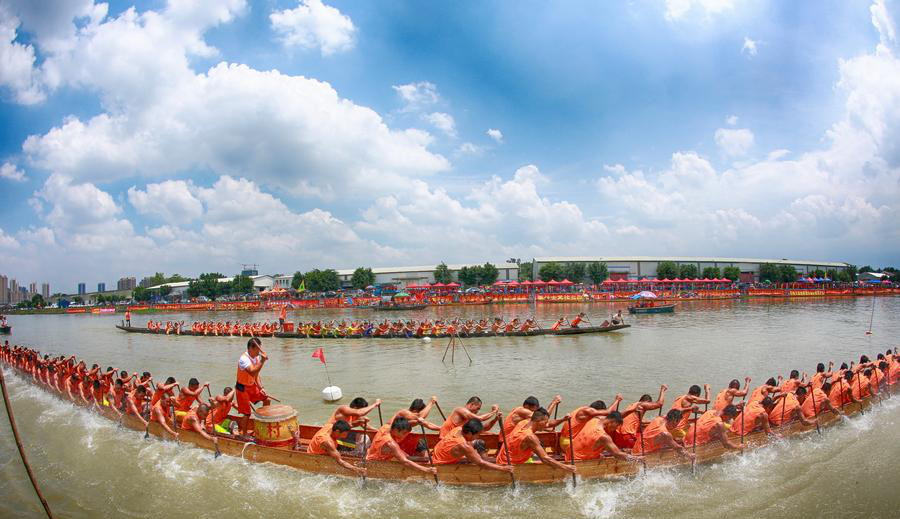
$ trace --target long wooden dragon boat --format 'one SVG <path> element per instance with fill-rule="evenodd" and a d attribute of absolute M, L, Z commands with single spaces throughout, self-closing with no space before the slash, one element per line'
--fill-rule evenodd
<path fill-rule="evenodd" d="M 218 435 L 218 449 L 222 454 L 241 458 L 253 462 L 265 462 L 292 467 L 305 472 L 354 478 L 358 476 L 337 464 L 329 456 L 310 454 L 305 451 L 305 445 L 321 426 L 300 425 L 301 448 L 268 447 L 237 437 Z M 645 455 L 641 461 L 621 461 L 608 455 L 596 460 L 575 462 L 579 478 L 587 480 L 634 476 L 642 470 L 692 464 L 688 459 L 668 448 Z M 437 478 L 443 485 L 502 486 L 511 484 L 511 475 L 466 463 L 437 466 Z M 358 466 L 365 466 L 368 471 L 367 477 L 374 479 L 417 482 L 431 482 L 433 477 L 393 461 L 364 461 L 359 457 L 344 453 L 343 458 Z M 571 477 L 569 473 L 542 463 L 528 463 L 514 466 L 514 481 L 532 484 L 556 484 L 565 482 Z M 194 431 L 180 430 L 177 439 L 170 435 L 157 422 L 151 422 L 146 433 L 161 439 L 187 444 L 211 451 L 216 451 L 217 446 Z M 724 447 L 716 441 L 696 446 L 696 464 L 708 463 L 739 454 Z M 863 412 L 881 399 L 898 390 L 898 384 L 884 389 L 877 395 L 871 395 L 860 402 L 845 405 L 842 412 L 847 416 L 852 416 Z M 816 430 L 816 425 L 806 426 L 797 420 L 772 429 L 781 438 L 811 434 Z M 127 414 L 120 418 L 111 410 L 105 409 L 98 413 L 128 429 L 144 432 L 145 428 L 136 417 Z M 764 431 L 755 431 L 743 436 L 745 450 L 760 448 L 770 441 Z M 817 418 L 820 429 L 840 424 L 841 417 L 830 412 L 823 412 Z M 558 432 L 539 433 L 542 443 L 547 446 L 558 445 Z M 489 452 L 496 451 L 498 444 L 497 434 L 482 434 Z M 425 434 L 428 445 L 432 447 L 439 441 L 436 434 Z M 375 431 L 367 431 L 367 435 L 372 436 Z"/>
<path fill-rule="evenodd" d="M 632 325 L 620 324 L 619 325 L 583 327 L 575 328 L 563 328 L 558 330 L 544 329 L 536 329 L 525 332 L 517 331 L 496 333 L 492 332 L 474 333 L 460 333 L 457 337 L 466 338 L 497 337 L 515 337 L 553 335 L 576 335 L 608 332 L 628 328 Z M 447 333 L 418 335 L 395 334 L 375 335 L 369 335 L 355 334 L 351 335 L 325 334 L 307 334 L 300 332 L 276 332 L 263 337 L 292 338 L 329 339 L 420 339 L 425 337 L 434 338 L 447 338 L 451 336 Z M 164 331 L 152 330 L 145 327 L 126 326 L 119 324 L 116 328 L 131 333 L 155 334 L 159 335 L 209 337 L 243 337 L 239 335 L 221 335 L 197 333 L 190 330 L 182 330 L 179 335 L 171 331 L 168 335 Z M 250 335 L 243 335 L 244 338 Z"/>

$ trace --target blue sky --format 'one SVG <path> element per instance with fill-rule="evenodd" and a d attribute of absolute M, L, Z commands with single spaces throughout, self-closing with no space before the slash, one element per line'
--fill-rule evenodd
<path fill-rule="evenodd" d="M 297 2 L 191 1 L 121 2 L 0 0 L 0 116 L 0 271 L 23 281 L 48 281 L 67 290 L 80 280 L 92 283 L 159 271 L 194 274 L 211 269 L 231 273 L 243 262 L 257 262 L 268 272 L 291 272 L 298 269 L 480 261 L 540 255 L 696 255 L 790 257 L 888 265 L 900 263 L 897 131 L 900 127 L 900 71 L 895 24 L 897 2 L 832 1 L 809 3 L 715 0 L 664 0 L 640 2 Z"/>

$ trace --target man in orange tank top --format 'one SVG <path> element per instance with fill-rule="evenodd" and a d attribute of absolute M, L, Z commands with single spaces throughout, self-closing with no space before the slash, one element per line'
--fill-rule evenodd
<path fill-rule="evenodd" d="M 815 425 L 815 422 L 806 418 L 801 411 L 801 406 L 798 397 L 806 397 L 806 387 L 797 387 L 796 394 L 792 393 L 785 393 L 779 396 L 775 405 L 768 413 L 769 420 L 772 425 L 779 426 L 783 425 L 796 418 L 805 425 L 810 426 Z"/>
<path fill-rule="evenodd" d="M 800 377 L 800 374 L 798 370 L 792 370 L 788 379 L 783 382 L 779 387 L 779 391 L 783 393 L 792 393 L 799 387 L 803 384 L 803 381 L 806 377 L 805 373 L 802 380 Z"/>
<path fill-rule="evenodd" d="M 827 372 L 824 363 L 818 363 L 816 368 L 816 372 L 811 379 L 811 383 L 813 387 L 821 388 L 825 381 L 829 380 L 832 377 L 833 361 L 830 361 L 828 367 Z"/>
<path fill-rule="evenodd" d="M 430 430 L 439 431 L 440 427 L 430 422 L 426 419 L 432 408 L 437 403 L 437 398 L 433 395 L 427 405 L 422 399 L 417 398 L 411 403 L 408 409 L 401 409 L 392 417 L 388 424 L 400 418 L 406 419 L 412 428 L 418 425 Z M 425 446 L 418 435 L 413 433 L 405 436 L 403 440 L 399 442 L 400 447 L 406 454 L 410 456 L 425 452 Z"/>
<path fill-rule="evenodd" d="M 203 386 L 201 386 L 196 378 L 190 378 L 188 388 L 180 388 L 180 392 L 175 402 L 176 411 L 187 412 L 205 388 L 209 386 L 209 382 L 205 382 Z"/>
<path fill-rule="evenodd" d="M 349 405 L 341 405 L 336 408 L 329 419 L 327 423 L 335 423 L 342 420 L 348 423 L 351 427 L 362 426 L 368 427 L 369 420 L 366 415 L 381 405 L 382 401 L 378 399 L 371 405 L 362 397 L 356 397 L 351 401 Z"/>
<path fill-rule="evenodd" d="M 733 405 L 729 405 L 723 411 L 710 410 L 704 413 L 697 420 L 691 427 L 687 435 L 684 440 L 685 447 L 693 449 L 695 445 L 701 445 L 717 439 L 726 449 L 740 450 L 744 445 L 734 443 L 728 438 L 726 425 L 726 421 L 730 421 L 738 415 L 738 409 Z"/>
<path fill-rule="evenodd" d="M 358 467 L 344 460 L 337 448 L 337 442 L 346 439 L 350 432 L 351 427 L 348 423 L 342 420 L 322 426 L 319 430 L 312 438 L 308 446 L 308 452 L 311 454 L 331 456 L 340 466 L 355 473 L 360 476 L 366 476 L 366 468 Z"/>
<path fill-rule="evenodd" d="M 815 386 L 811 383 L 808 390 L 801 394 L 798 390 L 797 397 L 801 405 L 801 410 L 804 416 L 809 419 L 813 419 L 816 415 L 820 414 L 824 411 L 830 411 L 836 414 L 841 414 L 839 410 L 832 405 L 827 395 L 831 388 L 831 382 L 825 382 L 820 388 Z"/>
<path fill-rule="evenodd" d="M 232 434 L 232 423 L 228 416 L 233 406 L 235 391 L 229 387 L 225 387 L 222 395 L 217 395 L 210 399 L 210 411 L 206 419 L 206 425 L 209 430 L 224 433 Z"/>
<path fill-rule="evenodd" d="M 500 407 L 494 404 L 489 412 L 479 415 L 477 414 L 482 407 L 482 400 L 477 396 L 473 396 L 467 402 L 464 407 L 458 407 L 453 410 L 447 418 L 440 430 L 439 436 L 442 438 L 452 430 L 465 424 L 468 420 L 475 419 L 479 420 L 484 426 L 484 430 L 490 430 L 497 421 Z"/>
<path fill-rule="evenodd" d="M 664 406 L 665 398 L 665 394 L 668 388 L 664 383 L 660 388 L 660 398 L 655 402 L 652 401 L 652 396 L 648 394 L 642 395 L 638 401 L 628 406 L 621 414 L 623 418 L 623 423 L 619 428 L 611 432 L 610 434 L 616 446 L 623 449 L 632 449 L 638 433 L 642 426 L 643 417 L 646 411 L 660 409 Z"/>
<path fill-rule="evenodd" d="M 252 404 L 262 402 L 263 406 L 267 406 L 271 403 L 259 380 L 260 373 L 268 359 L 267 354 L 262 350 L 260 339 L 254 337 L 248 340 L 247 351 L 242 354 L 238 363 L 235 388 L 238 413 L 243 415 L 241 422 L 241 433 L 245 435 L 252 433 L 249 428 L 252 409 Z"/>
<path fill-rule="evenodd" d="M 510 473 L 514 470 L 512 466 L 499 465 L 486 460 L 478 451 L 474 445 L 478 436 L 483 430 L 483 423 L 477 419 L 470 419 L 463 426 L 455 428 L 440 440 L 435 447 L 432 458 L 435 465 L 441 465 L 462 463 L 467 461 L 484 468 Z"/>
<path fill-rule="evenodd" d="M 399 444 L 411 433 L 411 425 L 405 418 L 396 418 L 392 422 L 381 427 L 372 439 L 371 445 L 368 449 L 366 457 L 367 461 L 390 461 L 394 459 L 406 466 L 431 475 L 437 474 L 437 470 L 433 467 L 425 467 L 409 459 Z"/>
<path fill-rule="evenodd" d="M 218 445 L 218 437 L 209 434 L 206 430 L 206 420 L 210 412 L 209 406 L 205 404 L 200 404 L 197 408 L 191 409 L 183 418 L 180 425 L 181 430 L 193 431 L 199 434 L 204 438 Z"/>
<path fill-rule="evenodd" d="M 571 461 L 573 453 L 575 461 L 598 459 L 603 456 L 605 451 L 618 459 L 626 461 L 635 461 L 640 457 L 627 454 L 619 449 L 610 435 L 615 432 L 623 424 L 623 417 L 619 412 L 614 411 L 605 417 L 599 417 L 589 420 L 573 443 L 572 449 L 567 449 L 564 454 L 566 460 Z"/>
<path fill-rule="evenodd" d="M 637 454 L 644 455 L 665 448 L 670 448 L 691 459 L 694 457 L 686 448 L 674 440 L 673 431 L 677 430 L 678 425 L 681 420 L 682 412 L 673 408 L 664 416 L 660 416 L 653 419 L 643 427 L 643 430 L 639 433 L 634 446 L 632 452 Z"/>
<path fill-rule="evenodd" d="M 522 421 L 530 419 L 533 412 L 541 407 L 537 398 L 533 396 L 528 396 L 521 406 L 514 409 L 508 413 L 503 422 L 502 427 L 506 434 L 510 434 L 516 425 Z M 547 409 L 548 413 L 552 414 L 561 402 L 561 398 L 558 394 L 551 402 Z M 553 421 L 552 419 L 549 425 L 551 428 L 565 421 L 564 419 Z"/>
<path fill-rule="evenodd" d="M 748 393 L 748 388 L 751 378 L 749 377 L 745 377 L 744 391 L 740 391 L 740 383 L 737 379 L 733 379 L 729 384 L 728 388 L 722 390 L 716 397 L 714 407 L 715 410 L 720 411 L 729 405 L 732 405 L 735 397 L 745 397 Z"/>
<path fill-rule="evenodd" d="M 766 382 L 766 383 L 754 389 L 749 398 L 749 402 L 760 402 L 767 396 L 773 393 L 778 393 L 778 385 L 774 377 L 770 377 Z"/>
<path fill-rule="evenodd" d="M 161 424 L 165 431 L 172 435 L 176 439 L 178 439 L 179 435 L 170 425 L 172 422 L 171 410 L 174 405 L 174 399 L 167 394 L 164 394 L 156 403 L 151 406 L 151 421 L 155 421 Z"/>
<path fill-rule="evenodd" d="M 705 392 L 705 398 L 700 398 L 701 390 L 700 385 L 692 385 L 687 393 L 675 399 L 672 409 L 678 410 L 682 412 L 682 417 L 679 426 L 673 434 L 677 440 L 682 440 L 687 433 L 692 413 L 699 410 L 698 404 L 706 404 L 710 403 L 709 397 L 710 389 L 709 385 L 705 384 L 703 389 Z"/>
<path fill-rule="evenodd" d="M 549 420 L 549 415 L 545 408 L 539 408 L 533 412 L 530 420 L 521 422 L 516 426 L 511 434 L 507 435 L 504 447 L 498 450 L 497 464 L 515 465 L 531 462 L 533 454 L 537 456 L 540 461 L 561 470 L 575 474 L 577 470 L 574 465 L 566 465 L 552 458 L 544 449 L 536 433 L 546 430 Z"/>
<path fill-rule="evenodd" d="M 596 400 L 589 405 L 580 407 L 567 414 L 563 419 L 562 427 L 559 437 L 559 447 L 560 451 L 564 451 L 568 449 L 570 436 L 574 439 L 581 431 L 586 423 L 590 420 L 597 417 L 606 416 L 612 411 L 617 409 L 623 397 L 619 394 L 616 394 L 612 405 L 608 410 L 606 403 L 602 400 Z M 572 432 L 569 435 L 570 423 Z"/>

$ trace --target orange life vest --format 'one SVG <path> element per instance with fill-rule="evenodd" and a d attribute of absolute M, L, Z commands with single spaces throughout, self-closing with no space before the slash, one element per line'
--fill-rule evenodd
<path fill-rule="evenodd" d="M 603 417 L 595 417 L 587 422 L 579 435 L 574 438 L 572 450 L 576 461 L 597 459 L 601 457 L 605 447 L 597 447 L 597 443 L 603 436 L 608 436 L 602 426 L 604 419 Z M 565 451 L 566 460 L 571 462 L 570 452 L 567 448 Z"/>
<path fill-rule="evenodd" d="M 678 421 L 677 429 L 681 429 L 685 428 L 688 424 L 691 417 L 691 413 L 690 409 L 685 409 L 684 405 L 685 401 L 690 395 L 685 394 L 679 397 L 674 401 L 673 408 L 674 409 L 682 410 L 682 416 L 679 422 Z"/>
<path fill-rule="evenodd" d="M 786 393 L 789 392 L 794 392 L 800 386 L 800 382 L 798 379 L 790 378 L 783 382 L 779 390 Z"/>
<path fill-rule="evenodd" d="M 387 461 L 393 459 L 394 453 L 392 452 L 384 453 L 382 448 L 395 441 L 391 435 L 391 424 L 386 424 L 380 428 L 373 438 L 371 444 L 368 449 L 366 459 L 369 460 L 374 460 Z"/>
<path fill-rule="evenodd" d="M 640 454 L 642 449 L 644 453 L 652 452 L 660 449 L 661 447 L 657 445 L 655 440 L 659 434 L 667 431 L 665 417 L 660 416 L 651 420 L 643 429 L 642 434 L 638 433 L 632 452 Z"/>
<path fill-rule="evenodd" d="M 569 421 L 571 421 L 572 434 L 573 440 L 580 433 L 585 425 L 591 418 L 580 420 L 577 415 L 582 411 L 588 409 L 593 409 L 588 406 L 583 406 L 574 410 L 569 416 L 570 420 L 563 422 L 563 426 L 560 434 L 560 438 L 567 439 L 569 438 Z"/>
<path fill-rule="evenodd" d="M 524 463 L 530 459 L 533 453 L 532 448 L 523 446 L 524 440 L 531 434 L 530 424 L 531 420 L 523 420 L 516 425 L 512 432 L 506 438 L 506 445 L 498 451 L 497 459 L 497 464 L 520 464 Z M 505 454 L 509 451 L 509 457 Z"/>
<path fill-rule="evenodd" d="M 510 435 L 517 424 L 513 422 L 513 416 L 521 410 L 528 411 L 528 410 L 521 406 L 516 408 L 507 415 L 503 422 L 503 429 L 505 434 Z M 530 417 L 531 413 L 529 410 L 529 418 L 525 418 L 527 421 Z"/>
<path fill-rule="evenodd" d="M 801 410 L 806 418 L 811 418 L 820 413 L 823 402 L 828 399 L 827 395 L 819 388 L 813 386 L 812 393 L 807 395 L 801 406 Z M 815 410 L 814 407 L 814 400 L 815 402 Z"/>
<path fill-rule="evenodd" d="M 456 447 L 467 442 L 462 433 L 462 427 L 457 427 L 448 432 L 436 445 L 434 448 L 432 459 L 435 465 L 446 464 L 452 464 L 460 462 L 464 456 L 455 456 L 452 451 Z"/>
<path fill-rule="evenodd" d="M 777 402 L 775 406 L 769 414 L 769 420 L 774 425 L 782 425 L 783 421 L 787 421 L 791 419 L 793 412 L 800 407 L 798 399 L 792 393 L 788 393 Z"/>
<path fill-rule="evenodd" d="M 756 427 L 756 421 L 760 415 L 766 414 L 765 408 L 758 402 L 748 402 L 744 407 L 743 412 L 738 414 L 732 423 L 731 432 L 736 435 L 742 435 L 742 423 L 744 428 L 743 435 L 750 434 Z"/>
<path fill-rule="evenodd" d="M 239 363 L 237 370 L 236 379 L 237 383 L 241 384 L 247 387 L 256 385 L 256 375 L 251 374 L 245 370 L 241 369 L 240 365 Z M 255 358 L 251 357 L 246 352 L 241 355 L 246 356 L 250 359 L 252 365 L 257 365 L 260 361 L 259 357 Z"/>
<path fill-rule="evenodd" d="M 728 392 L 730 388 L 726 388 L 718 393 L 715 400 L 714 407 L 715 411 L 722 411 L 726 407 L 732 403 L 733 397 L 729 399 Z"/>
<path fill-rule="evenodd" d="M 197 400 L 197 396 L 190 396 L 186 395 L 183 391 L 181 391 L 175 402 L 175 407 L 177 411 L 186 411 L 190 410 L 192 403 Z"/>
<path fill-rule="evenodd" d="M 449 433 L 456 428 L 461 426 L 464 424 L 456 424 L 453 420 L 453 413 L 444 423 L 441 428 L 439 432 L 439 438 L 443 438 Z"/>
<path fill-rule="evenodd" d="M 639 423 L 641 419 L 641 413 L 637 412 L 636 410 L 640 402 L 629 405 L 625 410 L 625 412 L 630 412 L 624 417 L 622 425 L 619 428 L 619 433 L 624 434 L 637 435 L 639 428 Z"/>
<path fill-rule="evenodd" d="M 191 423 L 200 423 L 200 421 L 197 413 L 197 409 L 192 409 L 183 417 L 180 426 L 181 430 L 193 430 Z"/>
<path fill-rule="evenodd" d="M 709 410 L 701 415 L 696 422 L 691 428 L 684 440 L 684 444 L 692 446 L 696 443 L 697 445 L 701 445 L 710 441 L 710 433 L 717 425 L 722 423 L 722 419 L 715 410 Z"/>
<path fill-rule="evenodd" d="M 322 426 L 316 434 L 312 438 L 308 446 L 308 452 L 311 454 L 325 455 L 327 452 L 324 447 L 326 444 L 336 448 L 336 442 L 331 436 L 333 425 L 331 424 Z"/>

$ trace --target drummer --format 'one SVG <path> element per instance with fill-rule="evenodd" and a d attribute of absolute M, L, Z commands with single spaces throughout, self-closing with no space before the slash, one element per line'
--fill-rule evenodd
<path fill-rule="evenodd" d="M 235 385 L 237 408 L 242 417 L 241 422 L 241 432 L 245 435 L 250 434 L 252 404 L 262 402 L 263 406 L 271 405 L 268 396 L 263 389 L 259 381 L 259 375 L 268 358 L 267 354 L 262 349 L 261 339 L 254 337 L 247 342 L 247 351 L 242 354 L 239 360 L 237 370 L 237 380 Z"/>

